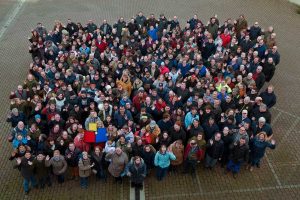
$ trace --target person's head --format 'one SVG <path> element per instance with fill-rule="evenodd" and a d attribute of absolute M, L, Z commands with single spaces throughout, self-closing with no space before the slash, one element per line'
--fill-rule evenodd
<path fill-rule="evenodd" d="M 26 159 L 30 159 L 31 157 L 31 152 L 30 151 L 26 151 L 25 156 Z"/>
<path fill-rule="evenodd" d="M 274 86 L 273 85 L 269 85 L 267 89 L 268 93 L 271 93 L 269 94 L 273 93 L 274 89 Z"/>
<path fill-rule="evenodd" d="M 262 112 L 266 112 L 267 108 L 266 104 L 261 103 L 259 107 L 259 111 Z"/>
<path fill-rule="evenodd" d="M 82 152 L 82 157 L 84 160 L 88 159 L 88 153 L 85 151 Z"/>
<path fill-rule="evenodd" d="M 224 136 L 228 135 L 229 131 L 229 129 L 226 125 L 223 129 L 223 134 Z"/>
<path fill-rule="evenodd" d="M 168 132 L 164 131 L 162 136 L 163 136 L 164 139 L 168 138 L 169 135 Z"/>
<path fill-rule="evenodd" d="M 69 149 L 70 151 L 74 151 L 75 149 L 75 144 L 73 143 L 69 143 Z"/>
<path fill-rule="evenodd" d="M 179 121 L 177 121 L 174 125 L 174 127 L 175 131 L 179 131 L 181 126 L 181 122 Z"/>
<path fill-rule="evenodd" d="M 260 134 L 259 132 L 257 136 L 260 141 L 265 141 L 266 137 L 267 137 L 265 132 L 260 132 Z"/>
<path fill-rule="evenodd" d="M 199 140 L 199 141 L 203 139 L 203 134 L 201 132 L 197 134 L 197 140 Z"/>
<path fill-rule="evenodd" d="M 195 140 L 193 138 L 190 142 L 190 145 L 193 147 L 195 147 L 197 144 Z"/>
<path fill-rule="evenodd" d="M 59 157 L 60 155 L 60 151 L 58 150 L 54 150 L 53 155 L 53 157 Z"/>
<path fill-rule="evenodd" d="M 214 118 L 210 117 L 208 122 L 209 122 L 210 125 L 214 124 L 215 121 Z"/>
<path fill-rule="evenodd" d="M 242 110 L 242 115 L 243 117 L 247 117 L 248 115 L 248 111 L 246 110 Z"/>
<path fill-rule="evenodd" d="M 122 153 L 122 149 L 119 147 L 118 146 L 115 150 L 115 152 L 117 155 L 121 155 Z"/>
<path fill-rule="evenodd" d="M 17 127 L 19 130 L 23 130 L 25 126 L 24 123 L 25 122 L 19 121 L 17 125 Z"/>
<path fill-rule="evenodd" d="M 239 130 L 239 133 L 243 135 L 244 134 L 246 134 L 246 130 L 244 126 L 241 126 Z"/>
<path fill-rule="evenodd" d="M 217 132 L 219 133 L 216 133 L 214 137 L 215 141 L 220 141 L 221 139 L 221 133 Z"/>
<path fill-rule="evenodd" d="M 135 156 L 133 159 L 135 164 L 138 165 L 142 164 L 141 163 L 141 158 L 139 156 Z"/>
<path fill-rule="evenodd" d="M 159 148 L 160 153 L 164 153 L 163 154 L 166 152 L 167 148 L 165 145 L 161 145 L 160 150 Z"/>
<path fill-rule="evenodd" d="M 43 153 L 41 152 L 40 151 L 37 155 L 37 157 L 36 157 L 38 161 L 40 161 L 44 160 L 45 157 Z"/>
<path fill-rule="evenodd" d="M 146 145 L 144 149 L 146 150 L 144 151 L 149 153 L 151 151 L 151 147 L 148 145 Z"/>
<path fill-rule="evenodd" d="M 246 142 L 246 138 L 245 137 L 241 137 L 239 141 L 239 142 L 241 146 L 245 144 Z"/>
<path fill-rule="evenodd" d="M 197 114 L 197 110 L 195 106 L 194 105 L 191 109 L 191 111 L 192 115 L 196 115 Z"/>
<path fill-rule="evenodd" d="M 18 116 L 19 114 L 19 112 L 17 108 L 13 108 L 12 111 L 11 111 L 14 116 Z"/>
<path fill-rule="evenodd" d="M 266 119 L 264 117 L 260 117 L 258 120 L 259 125 L 262 126 L 266 123 Z"/>

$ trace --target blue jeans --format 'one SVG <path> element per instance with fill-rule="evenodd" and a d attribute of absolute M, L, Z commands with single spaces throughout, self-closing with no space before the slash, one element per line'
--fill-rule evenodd
<path fill-rule="evenodd" d="M 241 162 L 239 162 L 235 163 L 231 160 L 230 159 L 227 165 L 227 169 L 228 171 L 232 171 L 234 173 L 238 173 L 240 170 Z"/>
<path fill-rule="evenodd" d="M 159 180 L 159 181 L 163 179 L 166 175 L 168 170 L 168 167 L 164 168 L 162 168 L 158 166 L 157 165 L 156 174 L 157 180 Z"/>
<path fill-rule="evenodd" d="M 205 163 L 205 167 L 209 167 L 213 168 L 216 164 L 218 159 L 215 159 L 211 157 L 207 154 L 206 153 Z"/>
<path fill-rule="evenodd" d="M 38 184 L 37 183 L 36 180 L 34 176 L 32 176 L 28 179 L 24 179 L 23 185 L 25 192 L 28 192 L 29 190 L 29 185 L 31 181 L 31 186 L 34 187 Z"/>
<path fill-rule="evenodd" d="M 60 184 L 64 182 L 64 174 L 60 174 L 62 175 L 57 175 L 58 184 L 59 182 Z"/>
<path fill-rule="evenodd" d="M 84 188 L 87 188 L 88 186 L 88 177 L 80 177 L 80 186 Z"/>

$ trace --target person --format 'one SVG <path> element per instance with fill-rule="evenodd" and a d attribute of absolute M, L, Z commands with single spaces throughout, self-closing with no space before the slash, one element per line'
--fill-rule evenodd
<path fill-rule="evenodd" d="M 91 163 L 91 161 L 89 157 L 87 152 L 82 152 L 82 158 L 79 159 L 78 164 L 79 174 L 80 180 L 80 184 L 81 188 L 87 189 L 88 185 L 88 178 L 91 174 L 92 168 L 94 167 L 95 163 Z"/>
<path fill-rule="evenodd" d="M 206 146 L 206 153 L 205 164 L 205 168 L 213 169 L 213 168 L 216 164 L 219 159 L 220 161 L 224 150 L 224 143 L 221 138 L 221 132 L 220 134 L 219 132 L 215 134 L 214 137 L 209 140 Z"/>
<path fill-rule="evenodd" d="M 201 148 L 197 143 L 196 140 L 192 139 L 187 146 L 184 153 L 184 173 L 188 173 L 191 168 L 191 173 L 194 177 L 196 171 L 196 167 L 197 163 L 199 163 L 202 159 L 204 155 L 204 151 Z"/>
<path fill-rule="evenodd" d="M 16 159 L 18 167 L 19 165 L 21 172 L 21 173 L 24 179 L 23 183 L 23 187 L 26 195 L 28 194 L 30 190 L 29 185 L 31 182 L 31 186 L 36 188 L 37 187 L 37 183 L 34 174 L 34 168 L 33 161 L 34 159 L 29 151 L 27 151 L 24 156 L 24 157 Z"/>
<path fill-rule="evenodd" d="M 70 175 L 70 179 L 73 180 L 73 179 L 78 180 L 78 175 L 79 177 L 78 170 L 78 162 L 81 155 L 81 151 L 77 148 L 76 148 L 74 143 L 69 143 L 68 147 L 65 151 L 65 158 L 67 162 L 68 166 L 68 170 Z"/>
<path fill-rule="evenodd" d="M 146 165 L 141 157 L 137 156 L 133 157 L 132 157 L 130 161 L 126 166 L 124 173 L 125 174 L 130 178 L 131 183 L 131 187 L 133 187 L 137 188 L 141 190 L 143 187 L 143 183 L 147 173 Z"/>
<path fill-rule="evenodd" d="M 154 160 L 154 164 L 156 167 L 156 177 L 158 181 L 160 181 L 167 175 L 168 169 L 170 165 L 170 161 L 176 159 L 176 157 L 172 152 L 168 151 L 167 152 L 167 147 L 164 145 L 162 145 L 159 150 L 156 154 Z"/>
<path fill-rule="evenodd" d="M 230 148 L 229 162 L 227 163 L 226 172 L 229 171 L 230 171 L 233 173 L 233 177 L 236 178 L 237 178 L 237 174 L 239 173 L 242 163 L 247 162 L 249 157 L 249 147 L 247 143 L 246 142 L 246 138 L 242 137 L 238 142 L 233 144 Z"/>
<path fill-rule="evenodd" d="M 50 168 L 48 167 L 46 167 L 45 160 L 45 154 L 44 156 L 43 152 L 38 152 L 37 156 L 36 157 L 33 162 L 35 172 L 35 176 L 36 176 L 39 188 L 42 189 L 44 188 L 46 184 L 50 187 L 52 186 L 52 184 L 50 176 Z"/>
<path fill-rule="evenodd" d="M 118 146 L 115 150 L 108 153 L 105 158 L 111 160 L 108 169 L 109 173 L 115 178 L 115 182 L 119 182 L 121 185 L 123 181 L 122 180 L 121 174 L 124 170 L 128 162 L 128 157 L 126 153 L 122 151 L 123 150 L 119 147 Z"/>
<path fill-rule="evenodd" d="M 272 108 L 275 104 L 276 106 L 277 98 L 274 92 L 274 87 L 273 85 L 269 85 L 266 90 L 261 93 L 260 94 L 259 96 L 261 97 L 263 102 L 268 108 L 268 109 Z"/>
<path fill-rule="evenodd" d="M 45 159 L 45 163 L 46 167 L 48 167 L 52 166 L 53 173 L 57 178 L 58 183 L 61 184 L 64 182 L 65 178 L 64 174 L 65 174 L 66 171 L 68 166 L 66 161 L 64 157 L 61 155 L 59 150 L 54 150 L 53 155 L 53 156 L 51 159 L 48 154 Z"/>
<path fill-rule="evenodd" d="M 91 157 L 91 162 L 95 164 L 94 165 L 92 169 L 93 173 L 96 174 L 97 180 L 103 179 L 105 183 L 107 179 L 104 166 L 104 157 L 105 157 L 103 152 L 99 146 L 97 146 L 94 148 L 94 152 L 92 152 Z"/>
<path fill-rule="evenodd" d="M 168 147 L 168 150 L 174 154 L 176 158 L 176 159 L 171 161 L 170 170 L 176 172 L 178 167 L 183 163 L 184 157 L 184 146 L 181 140 L 178 140 L 174 142 Z"/>
<path fill-rule="evenodd" d="M 263 157 L 264 157 L 265 153 L 267 147 L 273 149 L 275 149 L 276 145 L 275 144 L 275 140 L 267 141 L 266 138 L 267 138 L 266 133 L 262 132 L 261 132 L 251 139 L 250 148 L 251 151 L 250 156 L 250 171 L 252 172 L 255 165 L 258 168 L 260 168 L 260 162 Z"/>

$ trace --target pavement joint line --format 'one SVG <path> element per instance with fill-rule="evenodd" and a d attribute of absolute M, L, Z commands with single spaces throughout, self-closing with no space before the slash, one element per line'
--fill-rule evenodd
<path fill-rule="evenodd" d="M 253 188 L 239 189 L 231 190 L 227 190 L 212 192 L 205 192 L 199 193 L 201 192 L 191 193 L 172 194 L 167 195 L 163 195 L 159 196 L 151 197 L 148 199 L 158 199 L 173 198 L 185 196 L 204 196 L 220 194 L 235 193 L 255 192 L 259 192 L 273 190 L 283 189 L 300 188 L 300 184 L 295 184 L 297 185 L 291 185 L 273 186 L 267 187 Z"/>
<path fill-rule="evenodd" d="M 275 110 L 276 110 L 282 113 L 286 114 L 295 118 L 300 119 L 300 116 L 298 116 L 287 111 L 285 111 L 281 109 L 274 106 L 274 107 L 271 108 Z"/>
<path fill-rule="evenodd" d="M 4 23 L 0 30 L 0 41 L 6 31 L 9 27 L 10 25 L 16 17 L 19 12 L 26 1 L 27 0 L 18 0 L 17 4 L 12 11 L 13 12 L 11 12 L 7 15 L 7 19 Z"/>
<path fill-rule="evenodd" d="M 274 124 L 278 121 L 279 117 L 281 116 L 283 112 L 280 112 L 280 110 L 274 119 L 273 119 L 271 123 Z"/>
<path fill-rule="evenodd" d="M 272 173 L 275 178 L 278 185 L 281 186 L 282 186 L 282 184 L 274 168 L 269 159 L 267 154 L 265 155 L 266 159 L 266 160 Z"/>
<path fill-rule="evenodd" d="M 299 122 L 300 120 L 300 118 L 297 118 L 286 132 L 283 136 L 281 140 L 280 141 L 281 144 L 287 137 L 288 139 L 288 137 L 292 131 L 296 126 Z"/>
<path fill-rule="evenodd" d="M 197 173 L 195 173 L 196 175 L 196 179 L 199 191 L 201 194 L 203 191 L 203 190 L 201 186 L 200 180 Z"/>

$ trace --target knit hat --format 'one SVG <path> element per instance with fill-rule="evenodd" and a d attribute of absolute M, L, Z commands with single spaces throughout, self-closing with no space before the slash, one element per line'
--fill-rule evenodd
<path fill-rule="evenodd" d="M 35 117 L 36 121 L 38 119 L 41 119 L 41 116 L 38 114 L 36 114 Z"/>
<path fill-rule="evenodd" d="M 151 120 L 150 125 L 149 123 L 150 128 L 154 128 L 156 126 L 156 122 L 153 120 Z"/>

